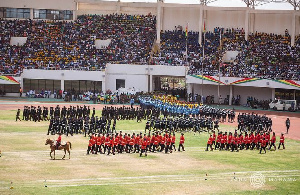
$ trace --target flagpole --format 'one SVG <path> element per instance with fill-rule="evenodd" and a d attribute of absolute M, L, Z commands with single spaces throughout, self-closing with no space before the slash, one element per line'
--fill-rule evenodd
<path fill-rule="evenodd" d="M 220 82 L 219 82 L 218 87 L 218 100 L 219 104 L 221 104 L 220 99 Z M 219 81 L 220 81 L 220 66 L 222 58 L 221 60 L 220 57 L 220 51 L 219 53 L 219 63 L 218 61 L 219 66 L 218 75 L 219 73 L 218 77 L 219 75 Z M 221 46 L 222 42 L 222 38 L 221 31 L 220 32 L 220 49 L 221 51 L 222 44 Z"/>
<path fill-rule="evenodd" d="M 188 59 L 187 61 L 188 51 L 188 46 L 187 48 L 188 44 L 188 24 L 187 22 L 186 31 L 186 65 L 188 65 Z"/>
<path fill-rule="evenodd" d="M 205 42 L 205 33 L 204 31 L 204 36 L 202 48 L 203 52 L 202 50 L 202 69 L 201 73 L 202 71 L 201 76 L 202 76 L 201 79 L 202 77 L 201 84 L 201 101 L 203 104 L 204 102 L 202 102 L 203 101 L 203 70 L 204 58 L 205 50 L 204 52 Z"/>

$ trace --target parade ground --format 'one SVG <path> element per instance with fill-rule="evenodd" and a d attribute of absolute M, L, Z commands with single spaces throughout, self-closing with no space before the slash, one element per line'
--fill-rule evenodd
<path fill-rule="evenodd" d="M 46 138 L 57 139 L 58 135 L 47 135 L 49 121 L 34 122 L 30 121 L 15 121 L 17 108 L 23 109 L 24 105 L 47 106 L 56 106 L 83 105 L 84 103 L 45 102 L 29 101 L 23 98 L 19 101 L 6 99 L 0 99 L 0 194 L 171 194 L 281 194 L 300 194 L 300 114 L 296 113 L 255 110 L 236 110 L 237 114 L 243 112 L 265 114 L 273 119 L 273 131 L 277 134 L 276 146 L 278 147 L 280 133 L 286 133 L 285 121 L 288 116 L 292 122 L 289 134 L 285 134 L 285 149 L 267 150 L 266 154 L 259 154 L 259 150 L 242 150 L 238 152 L 222 151 L 205 151 L 207 141 L 209 134 L 205 132 L 201 133 L 185 132 L 185 151 L 169 153 L 148 153 L 147 157 L 141 157 L 136 153 L 127 154 L 127 153 L 113 155 L 95 154 L 86 155 L 87 148 L 89 139 L 82 134 L 71 136 L 62 136 L 62 141 L 68 141 L 72 142 L 71 159 L 61 160 L 64 151 L 56 151 L 56 160 L 51 160 L 49 154 L 50 150 L 49 145 L 45 145 Z M 131 133 L 144 132 L 146 120 L 138 123 L 134 120 L 117 121 L 116 130 Z M 237 122 L 231 123 L 220 123 L 220 131 L 234 131 L 237 126 Z M 96 115 L 101 116 L 101 109 L 105 105 L 101 104 L 85 104 L 96 109 Z M 177 149 L 180 134 L 176 132 L 176 147 Z"/>

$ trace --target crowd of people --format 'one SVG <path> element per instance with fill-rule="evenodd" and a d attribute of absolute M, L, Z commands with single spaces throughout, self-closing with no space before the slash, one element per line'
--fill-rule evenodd
<path fill-rule="evenodd" d="M 203 64 L 203 74 L 212 76 L 219 75 L 219 65 L 220 67 L 220 76 L 231 77 L 265 78 L 274 79 L 282 79 L 299 80 L 300 76 L 299 72 L 300 68 L 300 63 L 299 59 L 300 55 L 300 46 L 299 41 L 296 41 L 295 46 L 290 46 L 290 36 L 287 31 L 284 35 L 271 34 L 257 32 L 249 34 L 247 42 L 244 37 L 244 31 L 239 29 L 228 29 L 216 28 L 213 33 L 217 36 L 220 35 L 221 39 L 221 47 L 219 43 L 214 43 L 215 37 L 210 41 L 210 36 L 206 36 L 204 45 L 205 55 L 204 60 L 201 55 L 199 58 L 194 58 L 193 55 L 189 58 L 190 74 L 202 74 L 202 62 Z M 223 63 L 221 60 L 226 51 L 238 51 L 239 53 L 233 61 Z M 206 49 L 208 44 L 208 48 L 212 47 L 215 48 L 214 50 Z M 202 47 L 199 53 L 202 54 Z M 210 33 L 212 32 L 208 32 L 206 34 Z"/>
<path fill-rule="evenodd" d="M 20 74 L 23 68 L 44 69 L 67 69 L 90 70 L 103 70 L 108 62 L 131 64 L 138 63 L 147 64 L 151 48 L 154 41 L 156 30 L 156 17 L 150 14 L 145 15 L 109 14 L 107 15 L 86 15 L 78 16 L 78 19 L 72 22 L 60 21 L 28 20 L 0 20 L 0 51 L 1 55 L 0 62 L 0 72 L 3 74 Z M 28 37 L 26 42 L 23 46 L 15 45 L 10 45 L 10 41 L 11 37 Z M 111 41 L 108 47 L 96 49 L 95 42 L 96 39 Z"/>
<path fill-rule="evenodd" d="M 238 77 L 251 77 L 279 79 L 299 80 L 300 54 L 300 39 L 297 35 L 294 47 L 290 46 L 291 38 L 287 30 L 283 35 L 259 32 L 249 34 L 246 42 L 244 29 L 224 28 L 216 27 L 212 32 L 206 31 L 202 36 L 202 45 L 198 42 L 199 32 L 188 31 L 187 35 L 183 29 L 161 31 L 161 44 L 159 49 L 153 52 L 153 48 L 156 31 L 156 17 L 150 14 L 146 15 L 110 14 L 106 15 L 80 15 L 77 20 L 71 22 L 61 21 L 27 20 L 0 20 L 0 54 L 0 74 L 20 74 L 24 68 L 45 69 L 63 69 L 94 70 L 103 70 L 108 63 L 133 64 L 185 65 L 189 66 L 189 74 L 202 74 L 202 64 L 203 66 L 203 74 L 212 76 L 219 75 L 219 65 L 221 76 Z M 220 63 L 226 51 L 239 51 L 235 59 L 229 62 Z M 28 37 L 25 45 L 10 45 L 10 37 Z M 106 47 L 96 48 L 95 39 L 110 40 L 110 44 Z M 204 57 L 202 53 L 204 48 Z"/>

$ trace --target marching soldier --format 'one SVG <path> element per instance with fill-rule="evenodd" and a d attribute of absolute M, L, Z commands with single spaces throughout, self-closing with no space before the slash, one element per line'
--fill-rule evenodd
<path fill-rule="evenodd" d="M 20 116 L 20 109 L 18 109 L 17 111 L 16 118 L 16 122 L 17 120 L 21 121 Z"/>

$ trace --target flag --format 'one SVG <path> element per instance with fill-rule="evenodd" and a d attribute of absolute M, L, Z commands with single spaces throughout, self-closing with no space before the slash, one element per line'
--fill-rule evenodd
<path fill-rule="evenodd" d="M 186 38 L 188 35 L 188 23 L 186 26 L 185 33 Z"/>
<path fill-rule="evenodd" d="M 204 25 L 203 32 L 206 32 L 205 22 L 204 20 Z"/>

